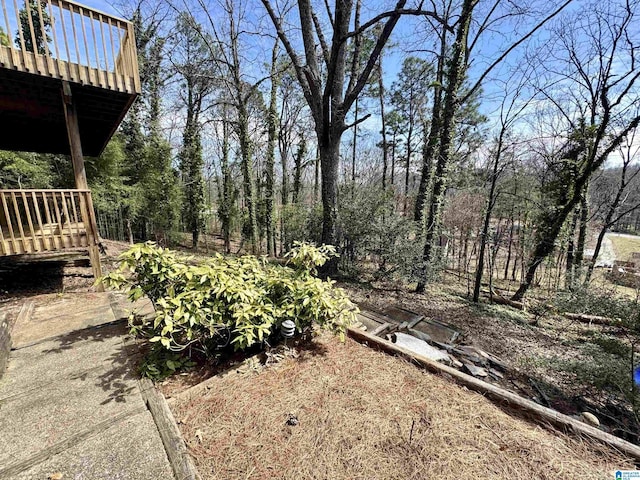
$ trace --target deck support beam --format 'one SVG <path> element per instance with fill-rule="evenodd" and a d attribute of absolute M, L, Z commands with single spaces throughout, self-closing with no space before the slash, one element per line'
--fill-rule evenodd
<path fill-rule="evenodd" d="M 76 188 L 80 190 L 89 190 L 86 175 L 76 106 L 73 100 L 71 85 L 66 81 L 62 81 L 62 97 L 66 124 L 75 179 Z M 96 280 L 102 276 L 99 247 L 99 235 L 93 206 L 90 195 L 88 203 L 82 202 L 81 208 L 87 234 L 89 256 L 94 276 Z M 103 284 L 97 284 L 98 291 L 104 291 Z"/>

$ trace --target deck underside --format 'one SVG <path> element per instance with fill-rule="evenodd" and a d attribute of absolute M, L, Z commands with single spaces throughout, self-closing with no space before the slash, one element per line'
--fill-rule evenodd
<path fill-rule="evenodd" d="M 46 153 L 70 154 L 69 143 L 65 120 L 61 90 L 62 80 L 40 75 L 20 72 L 4 68 L 0 68 L 0 144 L 0 149 Z M 71 85 L 74 102 L 77 106 L 78 118 L 83 151 L 86 156 L 98 156 L 104 148 L 135 98 L 134 94 L 97 87 L 72 83 Z"/>

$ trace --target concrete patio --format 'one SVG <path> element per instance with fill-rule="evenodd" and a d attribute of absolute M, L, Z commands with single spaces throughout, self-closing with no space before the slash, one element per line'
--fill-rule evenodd
<path fill-rule="evenodd" d="M 136 367 L 137 346 L 126 340 L 125 310 L 129 307 L 125 299 L 104 293 L 82 293 L 42 295 L 34 298 L 32 308 L 18 318 L 12 332 L 12 345 L 7 368 L 0 382 L 0 474 L 2 480 L 19 479 L 89 479 L 93 480 L 156 479 L 170 479 L 174 476 L 157 428 L 141 394 Z M 148 314 L 150 304 L 140 306 Z"/>

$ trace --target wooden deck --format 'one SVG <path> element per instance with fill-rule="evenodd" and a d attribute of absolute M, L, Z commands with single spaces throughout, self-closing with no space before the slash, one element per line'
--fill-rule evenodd
<path fill-rule="evenodd" d="M 32 9 L 34 1 L 1 0 L 4 23 L 0 25 L 7 36 L 0 50 L 0 63 L 4 68 L 132 94 L 140 93 L 140 82 L 137 65 L 135 42 L 132 24 L 124 20 L 67 0 L 40 0 L 36 2 L 37 9 Z M 26 15 L 28 22 L 23 21 Z"/>
<path fill-rule="evenodd" d="M 129 22 L 67 0 L 0 0 L 0 27 L 4 35 L 0 35 L 0 130 L 4 133 L 0 139 L 0 149 L 70 154 L 61 90 L 63 81 L 69 83 L 77 108 L 84 155 L 96 156 L 101 153 L 135 98 L 141 91 L 133 26 Z"/>
<path fill-rule="evenodd" d="M 72 248 L 95 246 L 98 242 L 97 229 L 92 225 L 95 221 L 90 214 L 93 208 L 89 190 L 0 190 L 0 255 L 4 256 L 56 251 Z"/>

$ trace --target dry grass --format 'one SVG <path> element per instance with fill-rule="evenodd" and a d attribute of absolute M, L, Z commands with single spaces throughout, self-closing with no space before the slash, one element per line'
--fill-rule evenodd
<path fill-rule="evenodd" d="M 632 253 L 636 252 L 640 252 L 640 236 L 620 235 L 609 235 L 618 259 L 622 261 L 631 261 Z"/>
<path fill-rule="evenodd" d="M 425 372 L 398 358 L 390 357 L 348 340 L 343 344 L 332 338 L 321 338 L 317 350 L 303 352 L 300 358 L 286 360 L 276 368 L 264 369 L 254 374 L 234 374 L 215 379 L 207 393 L 176 399 L 173 410 L 204 479 L 309 479 L 427 479 L 431 478 L 536 479 L 579 478 L 584 479 L 611 478 L 615 468 L 633 468 L 631 463 L 615 453 L 597 445 L 550 431 L 508 414 L 481 396 L 442 378 Z M 296 414 L 300 424 L 290 427 L 286 422 L 288 413 Z"/>

